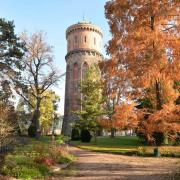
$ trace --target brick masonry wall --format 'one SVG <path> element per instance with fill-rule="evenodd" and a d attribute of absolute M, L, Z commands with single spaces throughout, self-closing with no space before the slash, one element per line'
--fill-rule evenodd
<path fill-rule="evenodd" d="M 62 130 L 62 134 L 66 135 L 70 135 L 71 133 L 71 126 L 73 122 L 77 119 L 73 114 L 72 111 L 74 110 L 81 109 L 80 102 L 82 95 L 79 91 L 78 85 L 79 86 L 82 80 L 83 76 L 83 66 L 85 62 L 89 66 L 94 63 L 98 63 L 98 62 L 103 60 L 103 57 L 101 53 L 102 51 L 102 33 L 99 28 L 94 25 L 85 23 L 86 24 L 80 23 L 74 25 L 67 29 L 66 33 L 67 43 L 67 51 L 66 60 L 67 64 L 66 77 L 65 100 L 64 118 L 63 123 Z M 73 68 L 77 68 L 78 72 Z"/>

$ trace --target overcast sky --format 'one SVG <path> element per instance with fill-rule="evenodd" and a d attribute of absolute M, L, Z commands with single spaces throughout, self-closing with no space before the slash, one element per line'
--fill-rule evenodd
<path fill-rule="evenodd" d="M 13 20 L 15 25 L 15 32 L 18 34 L 25 30 L 29 33 L 41 30 L 47 33 L 47 40 L 50 45 L 54 46 L 54 60 L 56 65 L 60 70 L 64 74 L 66 65 L 65 59 L 66 51 L 66 45 L 65 32 L 68 26 L 69 26 L 83 20 L 83 13 L 86 21 L 90 21 L 95 24 L 101 27 L 103 31 L 104 37 L 104 45 L 107 43 L 110 37 L 109 28 L 107 21 L 104 14 L 104 6 L 107 0 L 0 0 L 0 17 L 9 20 Z M 59 85 L 59 86 L 55 88 L 56 93 L 60 95 L 61 99 L 59 111 L 62 115 L 64 112 L 64 98 L 65 80 L 63 79 Z M 103 55 L 106 56 L 104 48 Z"/>

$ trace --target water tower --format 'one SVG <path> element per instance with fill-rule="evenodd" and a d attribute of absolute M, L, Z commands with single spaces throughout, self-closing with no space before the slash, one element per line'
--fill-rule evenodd
<path fill-rule="evenodd" d="M 102 31 L 99 27 L 91 23 L 82 21 L 67 28 L 66 32 L 67 48 L 67 53 L 65 57 L 67 65 L 66 68 L 66 79 L 65 96 L 64 119 L 63 118 L 62 134 L 65 135 L 70 135 L 71 133 L 71 124 L 75 121 L 75 117 L 72 112 L 76 110 L 81 109 L 80 100 L 82 99 L 82 95 L 80 92 L 78 87 L 82 80 L 89 66 L 93 63 L 97 63 L 103 60 L 102 49 L 102 40 L 103 36 Z"/>

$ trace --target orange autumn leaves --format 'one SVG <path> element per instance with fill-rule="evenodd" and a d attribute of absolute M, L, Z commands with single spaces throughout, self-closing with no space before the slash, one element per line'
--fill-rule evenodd
<path fill-rule="evenodd" d="M 175 87 L 175 83 L 180 81 L 180 34 L 179 30 L 180 20 L 180 1 L 174 0 L 170 1 L 166 0 L 162 1 L 150 0 L 144 0 L 140 1 L 134 0 L 131 1 L 117 0 L 108 1 L 105 6 L 105 13 L 111 30 L 112 38 L 109 42 L 107 49 L 107 51 L 110 55 L 110 60 L 105 62 L 101 69 L 105 72 L 101 73 L 104 80 L 104 95 L 108 101 L 107 106 L 111 113 L 102 121 L 104 126 L 119 129 L 124 129 L 128 128 L 133 129 L 139 126 L 138 121 L 143 123 L 143 127 L 138 127 L 139 130 L 148 136 L 148 138 L 152 140 L 153 136 L 153 132 L 161 132 L 168 133 L 170 137 L 171 135 L 179 132 L 178 128 L 180 124 L 179 120 L 180 107 L 174 103 L 180 95 L 180 91 L 179 87 Z M 151 104 L 151 108 L 145 107 L 138 109 L 136 103 L 138 99 L 145 99 L 149 100 Z"/>
<path fill-rule="evenodd" d="M 107 129 L 111 127 L 112 128 L 114 128 L 118 130 L 131 129 L 133 129 L 137 127 L 138 122 L 138 118 L 136 112 L 135 113 L 133 104 L 125 104 L 125 103 L 121 105 L 116 105 L 115 109 L 115 113 L 113 115 L 111 120 L 107 118 L 102 119 L 100 122 L 103 127 Z"/>
<path fill-rule="evenodd" d="M 179 105 L 169 104 L 168 105 L 164 105 L 162 110 L 158 111 L 153 114 L 151 114 L 147 120 L 143 122 L 143 125 L 138 127 L 138 131 L 144 134 L 147 134 L 147 137 L 149 142 L 153 142 L 154 140 L 153 134 L 154 132 L 158 132 L 165 133 L 169 139 L 174 139 L 177 137 L 177 133 L 180 133 L 180 107 Z"/>

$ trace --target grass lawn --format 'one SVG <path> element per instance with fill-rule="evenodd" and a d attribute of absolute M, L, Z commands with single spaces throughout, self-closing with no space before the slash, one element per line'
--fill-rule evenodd
<path fill-rule="evenodd" d="M 66 148 L 60 147 L 60 144 L 62 144 L 66 138 L 62 136 L 57 136 L 54 143 L 52 143 L 51 138 L 46 136 L 42 137 L 38 140 L 28 138 L 24 139 L 28 141 L 28 143 L 24 145 L 22 144 L 17 145 L 15 149 L 12 153 L 7 154 L 5 157 L 4 163 L 1 169 L 0 173 L 1 173 L 7 176 L 19 178 L 17 179 L 44 179 L 44 177 L 53 175 L 52 170 L 51 168 L 57 164 L 62 164 L 72 162 L 74 157 L 70 154 L 67 152 Z"/>
<path fill-rule="evenodd" d="M 122 154 L 130 155 L 149 156 L 153 156 L 153 153 L 154 147 L 150 146 L 146 146 L 141 144 L 137 136 L 122 136 L 120 137 L 111 138 L 109 137 L 98 137 L 96 145 L 95 143 L 93 139 L 92 139 L 90 143 L 83 143 L 80 141 L 71 141 L 71 144 L 79 147 L 83 149 L 86 149 L 101 152 L 109 153 Z M 164 156 L 176 157 L 180 157 L 180 146 L 161 146 L 160 149 L 161 155 Z"/>

